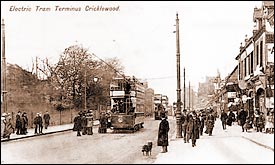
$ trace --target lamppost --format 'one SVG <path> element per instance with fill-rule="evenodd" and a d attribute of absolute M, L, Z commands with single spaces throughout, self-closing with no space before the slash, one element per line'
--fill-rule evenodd
<path fill-rule="evenodd" d="M 180 122 L 181 116 L 181 96 L 180 79 L 180 52 L 179 35 L 179 24 L 178 13 L 176 13 L 176 51 L 177 69 L 177 102 L 176 119 L 176 123 L 177 129 L 176 138 L 182 138 L 182 133 L 181 120 Z"/>
<path fill-rule="evenodd" d="M 7 112 L 7 101 L 6 94 L 7 96 L 6 83 L 6 65 L 5 48 L 5 27 L 4 20 L 3 18 L 1 23 L 2 35 L 2 69 L 1 67 L 2 73 L 1 75 L 2 77 L 1 81 L 2 85 L 2 92 L 1 90 L 2 94 L 1 101 L 2 101 L 4 102 L 0 104 L 2 105 L 3 103 L 3 112 Z"/>
<path fill-rule="evenodd" d="M 101 113 L 96 99 L 97 97 L 96 98 L 97 94 L 95 91 L 95 99 L 94 99 L 96 103 L 97 110 L 99 111 L 99 116 L 100 114 Z M 98 82 L 99 78 L 98 77 L 94 77 L 93 80 L 93 81 L 95 84 Z M 95 86 L 96 89 L 96 84 Z M 96 91 L 95 88 L 94 90 Z"/>
<path fill-rule="evenodd" d="M 84 111 L 88 112 L 87 111 L 87 64 L 85 63 L 84 78 Z M 96 82 L 100 79 L 98 77 L 94 77 L 93 80 L 93 82 L 98 83 Z"/>

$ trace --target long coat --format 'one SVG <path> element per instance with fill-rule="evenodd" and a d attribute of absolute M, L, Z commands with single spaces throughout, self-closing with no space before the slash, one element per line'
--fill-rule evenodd
<path fill-rule="evenodd" d="M 168 133 L 170 128 L 169 127 L 169 122 L 165 119 L 164 119 L 160 122 L 159 127 L 158 136 L 157 145 L 160 146 L 168 146 Z"/>
<path fill-rule="evenodd" d="M 243 110 L 241 111 L 240 112 L 238 116 L 240 121 L 240 125 L 243 126 L 245 123 L 247 115 L 247 112 Z"/>
<path fill-rule="evenodd" d="M 43 118 L 45 122 L 45 124 L 49 124 L 50 119 L 50 115 L 47 113 L 45 114 L 44 114 Z"/>
<path fill-rule="evenodd" d="M 16 123 L 15 128 L 21 128 L 22 127 L 21 118 L 19 114 L 17 114 L 16 117 Z"/>
<path fill-rule="evenodd" d="M 224 122 L 227 120 L 228 116 L 225 112 L 222 112 L 221 115 L 221 121 Z"/>
<path fill-rule="evenodd" d="M 256 126 L 260 128 L 264 128 L 265 126 L 265 118 L 262 114 L 258 116 L 260 117 L 259 118 L 257 124 L 256 122 Z"/>
<path fill-rule="evenodd" d="M 81 115 L 80 117 L 79 115 L 75 117 L 74 120 L 74 126 L 73 130 L 76 131 L 80 131 L 82 128 L 82 120 Z"/>
<path fill-rule="evenodd" d="M 213 129 L 215 121 L 215 119 L 213 115 L 211 113 L 209 116 L 208 114 L 207 121 L 207 125 L 208 129 Z"/>
<path fill-rule="evenodd" d="M 199 122 L 197 118 L 196 119 L 190 118 L 187 126 L 187 133 L 188 133 L 190 134 L 192 138 L 194 138 L 198 139 L 199 135 L 199 126 L 200 126 Z"/>
<path fill-rule="evenodd" d="M 21 127 L 24 131 L 27 127 L 28 125 L 28 120 L 27 116 L 24 115 L 21 117 L 21 121 L 22 127 Z"/>
<path fill-rule="evenodd" d="M 232 124 L 233 121 L 234 123 L 235 119 L 235 115 L 231 110 L 228 116 L 227 125 L 231 126 Z"/>

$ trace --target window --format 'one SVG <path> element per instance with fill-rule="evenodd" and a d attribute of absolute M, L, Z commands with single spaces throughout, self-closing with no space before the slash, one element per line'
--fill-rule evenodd
<path fill-rule="evenodd" d="M 257 44 L 256 49 L 256 65 L 260 64 L 259 63 L 259 46 Z"/>
<path fill-rule="evenodd" d="M 239 80 L 241 80 L 241 66 L 239 62 L 238 68 L 238 72 Z"/>
<path fill-rule="evenodd" d="M 263 66 L 263 41 L 261 41 L 260 44 L 260 66 Z"/>
<path fill-rule="evenodd" d="M 250 68 L 252 74 L 254 70 L 253 69 L 253 51 L 250 55 Z"/>
<path fill-rule="evenodd" d="M 244 61 L 244 78 L 247 74 L 247 58 L 245 58 Z"/>
<path fill-rule="evenodd" d="M 248 70 L 248 74 L 249 76 L 251 72 L 250 67 L 250 60 L 251 56 L 249 55 L 247 59 L 247 66 Z"/>

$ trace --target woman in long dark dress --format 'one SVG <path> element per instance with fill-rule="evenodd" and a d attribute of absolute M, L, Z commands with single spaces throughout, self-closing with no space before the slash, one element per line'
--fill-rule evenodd
<path fill-rule="evenodd" d="M 162 146 L 162 153 L 168 152 L 167 148 L 168 144 L 168 137 L 169 127 L 169 123 L 166 119 L 168 118 L 164 116 L 166 115 L 162 115 L 162 120 L 159 125 L 158 138 L 157 144 L 158 146 Z"/>

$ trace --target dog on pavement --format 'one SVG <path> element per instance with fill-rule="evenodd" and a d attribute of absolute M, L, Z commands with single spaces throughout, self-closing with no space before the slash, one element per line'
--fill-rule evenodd
<path fill-rule="evenodd" d="M 146 143 L 148 144 L 143 145 L 142 150 L 144 156 L 144 152 L 146 157 L 147 156 L 151 155 L 151 151 L 153 146 L 153 143 L 151 142 Z"/>

